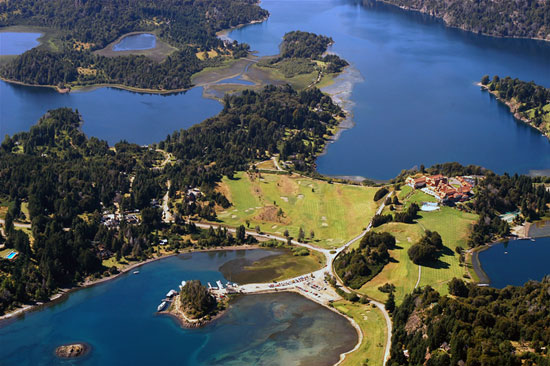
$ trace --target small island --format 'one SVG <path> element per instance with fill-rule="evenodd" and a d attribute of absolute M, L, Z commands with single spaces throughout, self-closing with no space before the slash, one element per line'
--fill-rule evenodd
<path fill-rule="evenodd" d="M 60 346 L 56 348 L 55 353 L 57 357 L 64 358 L 75 358 L 80 357 L 84 355 L 89 351 L 90 347 L 83 343 L 75 343 L 73 344 L 69 344 Z"/>
<path fill-rule="evenodd" d="M 203 326 L 221 316 L 227 308 L 229 297 L 221 294 L 214 294 L 214 291 L 203 286 L 199 280 L 194 280 L 181 283 L 179 294 L 172 290 L 168 293 L 168 297 L 171 298 L 169 307 L 165 310 L 160 309 L 159 313 L 163 313 L 171 315 L 177 318 L 182 326 L 186 328 L 195 328 Z"/>

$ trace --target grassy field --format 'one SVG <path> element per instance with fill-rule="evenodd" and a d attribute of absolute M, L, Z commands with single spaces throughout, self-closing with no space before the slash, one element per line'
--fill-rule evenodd
<path fill-rule="evenodd" d="M 359 325 L 363 333 L 363 340 L 359 349 L 347 356 L 341 366 L 361 366 L 368 359 L 368 366 L 380 366 L 383 364 L 384 348 L 386 337 L 386 327 L 384 318 L 380 311 L 375 307 L 358 303 L 352 303 L 348 301 L 343 300 L 333 303 L 334 307 L 342 313 L 354 319 Z"/>
<path fill-rule="evenodd" d="M 283 235 L 285 230 L 289 231 L 290 235 L 296 238 L 301 226 L 309 240 L 311 230 L 314 230 L 314 240 L 310 240 L 316 245 L 327 248 L 338 247 L 361 232 L 367 225 L 376 210 L 377 206 L 373 199 L 376 188 L 335 184 L 303 177 L 262 173 L 260 176 L 241 172 L 232 180 L 224 178 L 219 188 L 234 205 L 228 209 L 218 213 L 218 219 L 227 225 L 232 226 L 249 223 L 250 230 L 259 226 L 263 232 Z"/>
<path fill-rule="evenodd" d="M 455 252 L 456 246 L 466 247 L 470 228 L 477 218 L 475 214 L 466 213 L 450 207 L 442 207 L 440 211 L 428 212 L 420 212 L 420 217 L 415 224 L 389 223 L 375 229 L 379 232 L 388 231 L 396 237 L 397 243 L 396 249 L 389 251 L 393 260 L 374 278 L 362 287 L 359 292 L 384 302 L 387 298 L 387 294 L 380 292 L 377 287 L 389 282 L 396 286 L 396 300 L 399 304 L 406 294 L 410 293 L 415 287 L 418 277 L 418 267 L 408 257 L 407 250 L 422 237 L 425 230 L 437 231 L 441 235 L 446 249 L 437 263 L 430 267 L 423 266 L 419 286 L 430 285 L 444 295 L 448 292 L 447 282 L 454 277 L 462 278 L 467 270 L 459 265 L 459 256 Z"/>

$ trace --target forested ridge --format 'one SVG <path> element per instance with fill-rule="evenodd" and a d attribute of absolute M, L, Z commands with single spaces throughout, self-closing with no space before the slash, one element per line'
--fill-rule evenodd
<path fill-rule="evenodd" d="M 484 87 L 508 105 L 516 117 L 533 126 L 545 134 L 550 137 L 550 89 L 544 87 L 536 84 L 532 81 L 528 82 L 523 81 L 516 78 L 506 77 L 501 79 L 497 74 L 492 79 L 486 74 L 481 81 L 482 86 Z"/>
<path fill-rule="evenodd" d="M 215 35 L 217 31 L 266 17 L 268 13 L 251 0 L 194 0 L 190 1 L 174 0 L 132 0 L 53 0 L 23 0 L 0 2 L 0 26 L 17 25 L 34 25 L 50 27 L 59 31 L 62 44 L 57 50 L 43 46 L 28 51 L 0 69 L 0 75 L 8 79 L 31 84 L 63 86 L 69 85 L 116 84 L 145 89 L 174 90 L 191 87 L 190 76 L 207 66 L 215 65 L 223 57 L 229 56 L 240 57 L 247 53 L 248 45 L 226 44 Z M 91 52 L 102 48 L 122 35 L 134 31 L 155 31 L 159 37 L 177 49 L 160 63 L 148 57 L 135 55 L 106 57 Z M 215 50 L 221 55 L 213 59 L 200 60 L 196 55 L 197 51 Z"/>
<path fill-rule="evenodd" d="M 87 138 L 80 129 L 83 122 L 78 112 L 65 108 L 49 111 L 29 131 L 6 137 L 0 148 L 0 202 L 10 202 L 0 242 L 19 253 L 15 260 L 0 259 L 0 314 L 16 304 L 45 300 L 59 288 L 72 286 L 88 278 L 117 273 L 116 267 L 106 268 L 101 260 L 110 257 L 141 260 L 152 256 L 160 237 L 170 237 L 170 248 L 175 249 L 196 245 L 209 247 L 251 243 L 255 240 L 244 233 L 244 226 L 235 237 L 225 229 L 200 230 L 185 221 L 191 217 L 215 218 L 215 205 L 229 207 L 229 200 L 214 189 L 224 174 L 233 177 L 234 170 L 246 170 L 255 161 L 279 152 L 296 170 L 309 171 L 313 169 L 315 156 L 321 152 L 342 111 L 330 98 L 314 88 L 297 93 L 290 86 L 280 87 L 269 86 L 260 92 L 246 91 L 241 95 L 226 97 L 224 110 L 218 115 L 187 130 L 176 132 L 155 146 L 143 147 L 123 141 L 111 146 L 96 138 Z M 174 211 L 175 225 L 163 224 L 161 209 L 156 204 L 166 193 L 168 179 L 172 183 L 169 194 L 194 188 L 200 190 L 201 195 L 192 199 L 187 195 Z M 138 215 L 139 222 L 126 222 L 124 218 L 117 226 L 104 225 L 105 213 L 118 212 Z M 177 160 L 165 166 L 158 165 L 171 152 Z M 25 231 L 13 223 L 23 221 L 30 222 L 31 228 Z M 191 235 L 192 241 L 181 239 L 185 235 Z"/>
<path fill-rule="evenodd" d="M 498 0 L 494 1 L 486 0 L 475 1 L 461 0 L 381 0 L 384 2 L 395 5 L 408 10 L 414 10 L 440 18 L 449 26 L 463 29 L 469 31 L 493 36 L 531 38 L 550 40 L 550 0 L 539 0 L 535 1 L 525 0 Z"/>
<path fill-rule="evenodd" d="M 415 290 L 412 294 L 406 296 L 402 304 L 393 312 L 393 327 L 390 366 L 413 365 L 440 366 L 460 365 L 469 366 L 550 366 L 550 277 L 540 282 L 529 282 L 521 287 L 509 286 L 500 290 L 487 287 L 479 287 L 473 284 L 465 284 L 462 280 L 454 279 L 449 284 L 450 295 L 442 297 L 430 287 Z"/>

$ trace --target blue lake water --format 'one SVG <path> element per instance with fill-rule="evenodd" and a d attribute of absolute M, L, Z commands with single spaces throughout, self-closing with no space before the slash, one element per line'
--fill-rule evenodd
<path fill-rule="evenodd" d="M 156 45 L 156 36 L 152 34 L 138 34 L 127 36 L 122 39 L 116 44 L 113 47 L 113 51 L 126 51 L 145 50 L 154 48 Z"/>
<path fill-rule="evenodd" d="M 33 48 L 39 45 L 38 39 L 41 35 L 41 33 L 8 32 L 0 32 L 0 55 L 16 55 L 21 54 L 28 50 Z"/>
<path fill-rule="evenodd" d="M 344 132 L 339 140 L 328 147 L 326 154 L 318 159 L 318 169 L 322 174 L 361 176 L 378 179 L 386 179 L 396 176 L 402 169 L 451 161 L 485 166 L 497 172 L 528 173 L 532 170 L 550 169 L 550 142 L 537 131 L 514 119 L 505 106 L 474 85 L 485 74 L 509 75 L 550 87 L 550 42 L 491 38 L 444 27 L 442 23 L 423 15 L 368 1 L 342 0 L 263 0 L 261 6 L 270 11 L 271 16 L 266 22 L 243 27 L 230 33 L 229 37 L 249 43 L 261 55 L 276 54 L 284 32 L 297 29 L 330 35 L 335 41 L 333 50 L 351 63 L 357 72 L 351 98 L 355 127 Z M 213 101 L 203 101 L 199 91 L 194 90 L 184 95 L 157 97 L 103 89 L 89 93 L 55 96 L 47 92 L 25 91 L 0 83 L 2 101 L 0 116 L 0 135 L 28 129 L 46 110 L 65 104 L 79 108 L 85 121 L 84 131 L 112 141 L 125 139 L 143 144 L 156 142 L 174 129 L 187 127 L 219 112 L 222 106 Z"/>
<path fill-rule="evenodd" d="M 78 109 L 84 118 L 83 131 L 89 136 L 96 136 L 113 144 L 123 139 L 140 144 L 148 144 L 160 141 L 176 130 L 189 127 L 221 111 L 222 105 L 216 101 L 202 97 L 202 88 L 195 88 L 183 93 L 168 96 L 164 95 L 135 93 L 113 88 L 99 88 L 92 91 L 61 94 L 49 88 L 35 88 L 11 84 L 0 81 L 0 136 L 28 130 L 48 110 L 64 106 Z"/>
<path fill-rule="evenodd" d="M 484 271 L 490 279 L 490 286 L 497 288 L 502 288 L 508 285 L 519 286 L 530 280 L 540 281 L 546 275 L 550 275 L 550 237 L 537 238 L 535 242 L 528 240 L 520 240 L 510 241 L 504 244 L 494 245 L 489 249 L 479 253 L 479 260 Z"/>
<path fill-rule="evenodd" d="M 345 318 L 296 294 L 253 295 L 240 297 L 222 318 L 200 329 L 183 329 L 171 317 L 155 315 L 156 307 L 169 289 L 177 287 L 181 280 L 198 279 L 204 283 L 224 279 L 218 270 L 220 265 L 237 257 L 260 258 L 274 253 L 257 249 L 256 251 L 243 251 L 200 253 L 169 258 L 142 266 L 139 275 L 128 274 L 106 283 L 74 292 L 63 302 L 26 315 L 23 319 L 12 322 L 0 328 L 0 364 L 5 365 L 142 365 L 174 364 L 194 366 L 219 365 L 333 365 L 338 359 L 338 355 L 354 347 L 357 337 L 355 330 Z M 61 361 L 53 353 L 57 346 L 72 342 L 85 342 L 92 346 L 90 354 L 79 360 Z"/>
<path fill-rule="evenodd" d="M 262 55 L 276 54 L 283 35 L 292 30 L 310 31 L 331 36 L 335 42 L 333 50 L 351 63 L 363 77 L 355 84 L 351 98 L 355 105 L 353 112 L 355 127 L 343 133 L 340 139 L 329 147 L 327 153 L 318 160 L 318 169 L 322 174 L 360 176 L 379 179 L 393 178 L 403 169 L 450 161 L 481 165 L 500 173 L 507 172 L 527 173 L 533 169 L 550 169 L 550 142 L 537 131 L 515 120 L 505 107 L 474 84 L 485 74 L 509 75 L 550 87 L 550 43 L 525 40 L 501 39 L 482 36 L 444 27 L 442 23 L 426 16 L 378 3 L 366 1 L 351 1 L 266 0 L 260 5 L 270 11 L 270 18 L 266 22 L 243 27 L 230 33 L 229 37 L 249 44 Z"/>

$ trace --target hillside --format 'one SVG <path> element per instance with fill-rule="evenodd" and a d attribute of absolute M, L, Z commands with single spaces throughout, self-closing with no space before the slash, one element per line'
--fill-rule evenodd
<path fill-rule="evenodd" d="M 398 6 L 404 9 L 417 11 L 434 16 L 443 20 L 447 26 L 458 28 L 472 32 L 494 36 L 542 39 L 550 41 L 550 0 L 544 0 L 531 1 L 525 0 L 496 0 L 492 1 L 486 0 L 477 1 L 461 0 L 383 0 L 384 2 Z"/>

